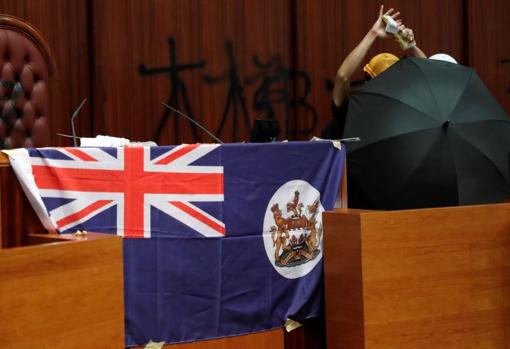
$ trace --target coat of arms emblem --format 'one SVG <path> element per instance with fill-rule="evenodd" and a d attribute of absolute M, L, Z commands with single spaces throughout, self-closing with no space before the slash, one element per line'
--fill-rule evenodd
<path fill-rule="evenodd" d="M 319 200 L 317 199 L 310 205 L 306 205 L 306 210 L 308 214 L 305 214 L 304 205 L 299 199 L 299 191 L 295 190 L 293 199 L 287 203 L 286 211 L 291 214 L 284 218 L 278 203 L 275 203 L 271 208 L 273 214 L 275 225 L 271 226 L 271 235 L 275 249 L 275 265 L 282 267 L 287 267 L 303 264 L 316 257 L 320 253 L 319 244 L 322 237 L 322 224 L 318 224 L 316 217 L 318 212 Z"/>
<path fill-rule="evenodd" d="M 306 268 L 306 273 L 315 265 L 322 255 L 322 242 L 323 230 L 321 214 L 324 210 L 320 202 L 320 193 L 307 182 L 296 180 L 287 183 L 277 191 L 269 203 L 264 224 L 265 235 L 264 242 L 269 259 L 281 274 L 294 273 L 283 269 Z M 308 266 L 304 265 L 311 261 L 315 262 Z"/>

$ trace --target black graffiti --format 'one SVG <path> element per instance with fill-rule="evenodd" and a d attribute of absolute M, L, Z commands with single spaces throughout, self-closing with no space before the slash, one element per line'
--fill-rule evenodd
<path fill-rule="evenodd" d="M 258 56 L 255 55 L 252 60 L 255 67 L 259 69 L 259 73 L 247 79 L 247 84 L 252 84 L 256 81 L 260 80 L 260 84 L 255 92 L 253 102 L 253 108 L 258 112 L 265 112 L 267 119 L 272 120 L 278 119 L 274 107 L 277 105 L 283 105 L 284 111 L 284 120 L 287 139 L 291 135 L 296 138 L 300 135 L 307 135 L 315 129 L 317 122 L 317 115 L 313 106 L 308 103 L 306 99 L 311 89 L 311 80 L 306 72 L 295 69 L 289 69 L 284 66 L 280 57 L 276 56 L 271 58 L 266 62 L 261 62 Z M 297 113 L 292 113 L 291 109 L 302 108 L 305 110 L 304 115 L 309 118 L 305 124 L 305 128 L 299 128 L 298 118 Z M 302 87 L 302 93 L 298 96 L 297 94 L 298 86 Z"/>
<path fill-rule="evenodd" d="M 238 120 L 241 118 L 248 130 L 250 127 L 249 115 L 247 110 L 244 89 L 239 76 L 238 67 L 236 63 L 233 46 L 231 42 L 227 41 L 225 46 L 229 65 L 228 71 L 222 75 L 215 77 L 207 75 L 203 78 L 207 84 L 214 84 L 219 82 L 228 81 L 228 93 L 220 124 L 215 134 L 220 138 L 231 108 L 233 110 L 232 131 L 232 141 L 237 141 L 237 130 Z"/>
<path fill-rule="evenodd" d="M 139 73 L 143 76 L 148 76 L 162 74 L 168 74 L 170 86 L 170 94 L 166 102 L 169 105 L 179 110 L 183 110 L 188 115 L 193 118 L 193 114 L 190 102 L 188 96 L 185 82 L 180 77 L 180 72 L 187 70 L 194 70 L 202 68 L 207 64 L 204 60 L 195 63 L 177 64 L 175 38 L 168 38 L 169 58 L 169 64 L 167 67 L 147 68 L 144 63 L 139 66 Z M 172 111 L 164 107 L 163 113 L 152 139 L 159 143 L 163 130 L 167 123 Z M 198 133 L 197 128 L 192 122 L 188 122 L 193 134 L 194 140 L 200 142 L 200 137 Z M 179 130 L 178 124 L 176 121 L 174 128 L 174 137 L 178 140 Z M 184 105 L 183 109 L 180 108 L 179 102 L 181 98 Z"/>
<path fill-rule="evenodd" d="M 232 141 L 236 141 L 238 136 L 238 126 L 243 125 L 250 130 L 250 120 L 244 88 L 245 83 L 255 87 L 252 106 L 256 113 L 263 113 L 267 120 L 282 120 L 285 124 L 286 138 L 304 135 L 308 136 L 317 126 L 317 114 L 314 107 L 307 100 L 312 84 L 309 75 L 303 71 L 286 67 L 279 56 L 272 57 L 266 62 L 262 62 L 257 55 L 253 56 L 252 62 L 258 72 L 254 75 L 243 80 L 241 76 L 234 52 L 234 48 L 231 42 L 227 41 L 225 45 L 228 63 L 228 71 L 218 76 L 204 74 L 204 82 L 208 85 L 224 82 L 228 83 L 228 91 L 220 123 L 215 133 L 217 137 L 221 136 L 229 117 L 232 116 Z M 196 70 L 206 67 L 206 61 L 202 60 L 193 63 L 177 64 L 175 39 L 171 37 L 168 39 L 169 59 L 169 65 L 165 67 L 148 68 L 144 63 L 140 64 L 138 70 L 142 76 L 150 76 L 164 74 L 168 76 L 170 87 L 170 94 L 167 99 L 167 104 L 193 117 L 193 114 L 185 83 L 181 77 L 182 71 Z M 173 112 L 164 107 L 162 116 L 153 136 L 153 140 L 159 142 L 163 131 L 169 119 Z M 200 138 L 196 127 L 193 123 L 189 122 L 195 141 L 200 142 Z M 174 139 L 178 140 L 179 132 L 177 121 L 174 125 Z M 277 111 L 279 104 L 283 109 L 283 115 L 277 115 Z M 181 101 L 184 108 L 178 108 Z"/>

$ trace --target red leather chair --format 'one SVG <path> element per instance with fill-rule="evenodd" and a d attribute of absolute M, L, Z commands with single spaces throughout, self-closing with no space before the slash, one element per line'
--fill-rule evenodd
<path fill-rule="evenodd" d="M 19 18 L 7 15 L 0 15 L 0 148 L 35 147 L 49 146 L 49 129 L 48 118 L 49 96 L 49 79 L 54 70 L 52 57 L 48 46 L 42 36 L 33 26 Z"/>

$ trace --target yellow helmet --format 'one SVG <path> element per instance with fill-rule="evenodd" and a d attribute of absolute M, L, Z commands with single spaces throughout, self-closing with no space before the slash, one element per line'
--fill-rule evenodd
<path fill-rule="evenodd" d="M 380 74 L 400 59 L 394 55 L 390 53 L 382 53 L 373 57 L 369 62 L 369 63 L 364 66 L 363 70 L 373 78 Z"/>

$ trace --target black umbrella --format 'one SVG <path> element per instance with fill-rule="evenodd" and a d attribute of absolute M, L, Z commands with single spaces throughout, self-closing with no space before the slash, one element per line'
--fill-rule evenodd
<path fill-rule="evenodd" d="M 380 75 L 360 87 L 350 98 L 344 137 L 361 136 L 361 142 L 350 144 L 348 150 L 349 189 L 356 188 L 367 198 L 369 207 L 380 209 L 397 209 L 491 203 L 503 201 L 510 197 L 509 168 L 510 134 L 510 120 L 472 68 L 440 61 L 412 58 L 404 58 Z"/>

